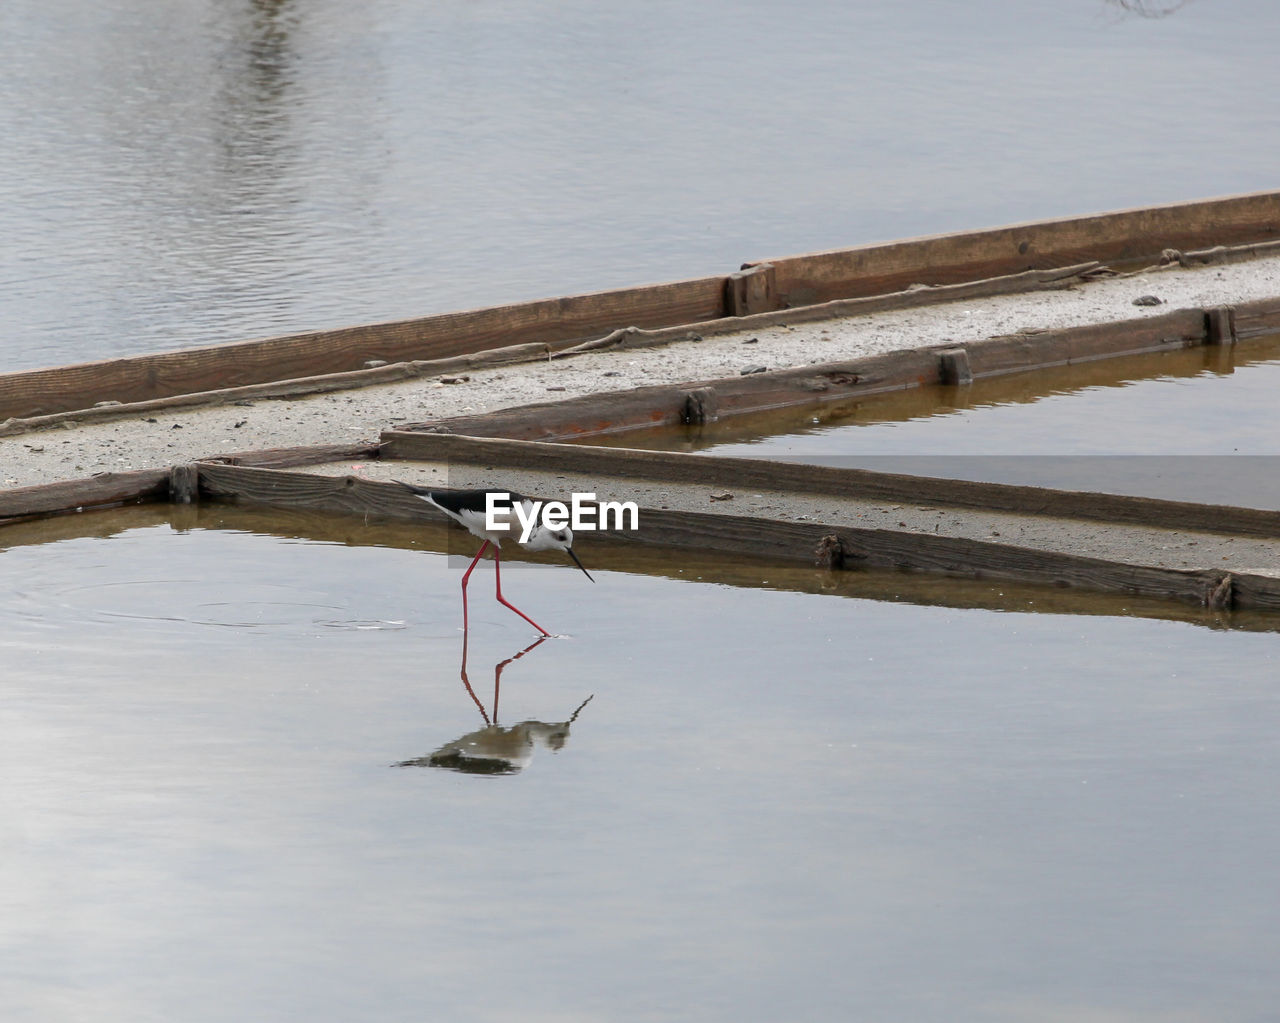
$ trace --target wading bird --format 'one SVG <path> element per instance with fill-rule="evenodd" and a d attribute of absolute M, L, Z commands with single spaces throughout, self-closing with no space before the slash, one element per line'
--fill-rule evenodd
<path fill-rule="evenodd" d="M 573 534 L 568 527 L 552 529 L 538 522 L 529 530 L 527 538 L 521 538 L 521 523 L 514 505 L 522 506 L 525 521 L 532 521 L 538 504 L 532 499 L 506 491 L 489 489 L 481 490 L 438 490 L 396 481 L 416 496 L 435 507 L 484 541 L 463 576 L 461 585 L 464 617 L 464 633 L 468 626 L 467 586 L 470 575 L 487 550 L 492 546 L 495 571 L 495 587 L 496 599 L 546 636 L 552 635 L 502 596 L 500 577 L 500 543 L 503 538 L 512 538 L 531 551 L 563 550 L 593 583 L 594 581 L 572 549 Z M 486 521 L 490 494 L 497 495 L 492 523 Z"/>

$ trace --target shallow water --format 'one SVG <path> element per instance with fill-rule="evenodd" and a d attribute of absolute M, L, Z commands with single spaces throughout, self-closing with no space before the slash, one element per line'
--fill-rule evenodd
<path fill-rule="evenodd" d="M 938 232 L 1275 187 L 1272 98 L 1280 89 L 1275 49 L 1280 10 L 1271 0 L 1190 3 L 1163 20 L 1132 17 L 1105 0 L 988 0 L 980 5 L 821 0 L 786 12 L 762 3 L 507 2 L 414 4 L 399 0 L 183 0 L 143 5 L 115 0 L 9 0 L 0 11 L 0 267 L 0 349 L 10 370 L 732 271 L 744 261 Z"/>
<path fill-rule="evenodd" d="M 1116 359 L 979 381 L 965 387 L 933 386 L 822 407 L 731 417 L 703 426 L 627 432 L 591 441 L 595 443 L 851 466 L 882 471 L 1280 509 L 1280 439 L 1273 422 L 1275 395 L 1280 384 L 1280 339 L 1270 338 L 1230 350 L 1200 349 Z"/>
<path fill-rule="evenodd" d="M 1274 1005 L 1280 816 L 1271 797 L 1277 762 L 1276 636 L 1131 617 L 1014 613 L 773 588 L 781 566 L 734 564 L 734 587 L 715 582 L 714 560 L 690 565 L 684 580 L 617 570 L 610 548 L 581 546 L 596 587 L 571 568 L 510 566 L 504 590 L 519 606 L 564 632 L 504 666 L 497 715 L 500 726 L 563 722 L 590 696 L 558 752 L 537 741 L 520 772 L 482 776 L 414 764 L 486 725 L 497 665 L 530 646 L 530 629 L 489 599 L 487 566 L 474 577 L 467 692 L 461 679 L 457 560 L 432 552 L 439 534 L 206 508 L 169 521 L 147 510 L 80 517 L 5 536 L 47 541 L 0 552 L 0 647 L 3 651 L 0 868 L 9 879 L 0 909 L 0 988 L 9 1020 L 406 1020 L 410 1018 L 821 1019 L 1266 1018 Z"/>

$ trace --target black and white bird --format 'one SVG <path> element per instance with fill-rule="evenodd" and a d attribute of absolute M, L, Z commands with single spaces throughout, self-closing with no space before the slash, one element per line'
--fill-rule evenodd
<path fill-rule="evenodd" d="M 563 550 L 590 580 L 594 581 L 573 551 L 573 532 L 567 527 L 552 530 L 538 520 L 529 530 L 526 538 L 522 538 L 522 525 L 514 506 L 518 504 L 522 506 L 525 522 L 533 521 L 538 502 L 513 492 L 492 489 L 470 490 L 438 490 L 396 481 L 416 496 L 435 507 L 484 541 L 464 574 L 461 582 L 465 632 L 467 628 L 467 608 L 466 589 L 470 575 L 487 550 L 493 548 L 496 599 L 546 636 L 552 635 L 502 596 L 500 577 L 500 547 L 502 539 L 512 538 L 531 551 Z M 491 494 L 495 495 L 493 521 L 487 521 Z"/>

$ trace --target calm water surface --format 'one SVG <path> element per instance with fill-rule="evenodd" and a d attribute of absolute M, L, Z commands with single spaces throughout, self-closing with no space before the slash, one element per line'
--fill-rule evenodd
<path fill-rule="evenodd" d="M 565 632 L 504 667 L 497 722 L 562 723 L 591 695 L 557 751 L 535 742 L 520 773 L 485 777 L 414 764 L 492 717 L 495 666 L 529 647 L 530 630 L 489 598 L 487 567 L 475 578 L 467 692 L 461 681 L 457 560 L 433 553 L 406 528 L 311 528 L 246 512 L 209 509 L 170 521 L 146 510 L 42 525 L 45 543 L 1 552 L 0 813 L 0 995 L 8 1021 L 513 1019 L 1268 1019 L 1277 999 L 1280 821 L 1272 791 L 1280 762 L 1276 635 L 1133 617 L 1019 613 L 868 599 L 817 572 L 737 564 L 731 588 L 707 563 L 676 578 L 616 570 L 610 549 L 579 545 L 598 585 L 568 567 L 510 567 L 505 592 L 522 607 Z"/>
<path fill-rule="evenodd" d="M 0 351 L 9 370 L 731 271 L 745 260 L 928 233 L 1275 187 L 1278 6 L 1269 0 L 1199 0 L 1162 19 L 1135 18 L 1108 0 L 989 0 L 976 4 L 823 0 L 799 5 L 591 1 L 408 4 L 405 0 L 183 0 L 147 5 L 116 0 L 9 0 L 0 11 Z"/>

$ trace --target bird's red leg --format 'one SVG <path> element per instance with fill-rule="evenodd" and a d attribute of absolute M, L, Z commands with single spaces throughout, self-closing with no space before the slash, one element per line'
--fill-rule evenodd
<path fill-rule="evenodd" d="M 461 679 L 467 692 L 478 707 L 487 726 L 492 723 L 488 713 L 476 695 L 469 681 L 467 666 L 468 634 L 464 629 L 461 667 L 460 672 Z M 495 714 L 496 712 L 496 686 L 495 688 Z"/>
<path fill-rule="evenodd" d="M 468 617 L 466 588 L 470 575 L 482 557 L 486 550 L 490 545 L 490 541 L 485 540 L 462 578 L 461 584 L 464 619 L 464 638 L 468 628 Z M 495 547 L 495 556 L 498 550 Z"/>
<path fill-rule="evenodd" d="M 531 644 L 524 649 L 503 661 L 495 665 L 494 674 L 494 689 L 493 704 L 494 721 L 496 725 L 501 675 L 505 667 L 514 661 L 519 659 L 546 640 L 548 635 L 541 635 Z M 464 656 L 466 647 L 464 635 Z"/>
<path fill-rule="evenodd" d="M 495 546 L 494 551 L 495 573 L 495 584 L 496 600 L 517 614 L 534 627 L 545 636 L 551 636 L 549 632 L 535 622 L 503 597 L 501 590 L 500 577 L 500 549 Z"/>

